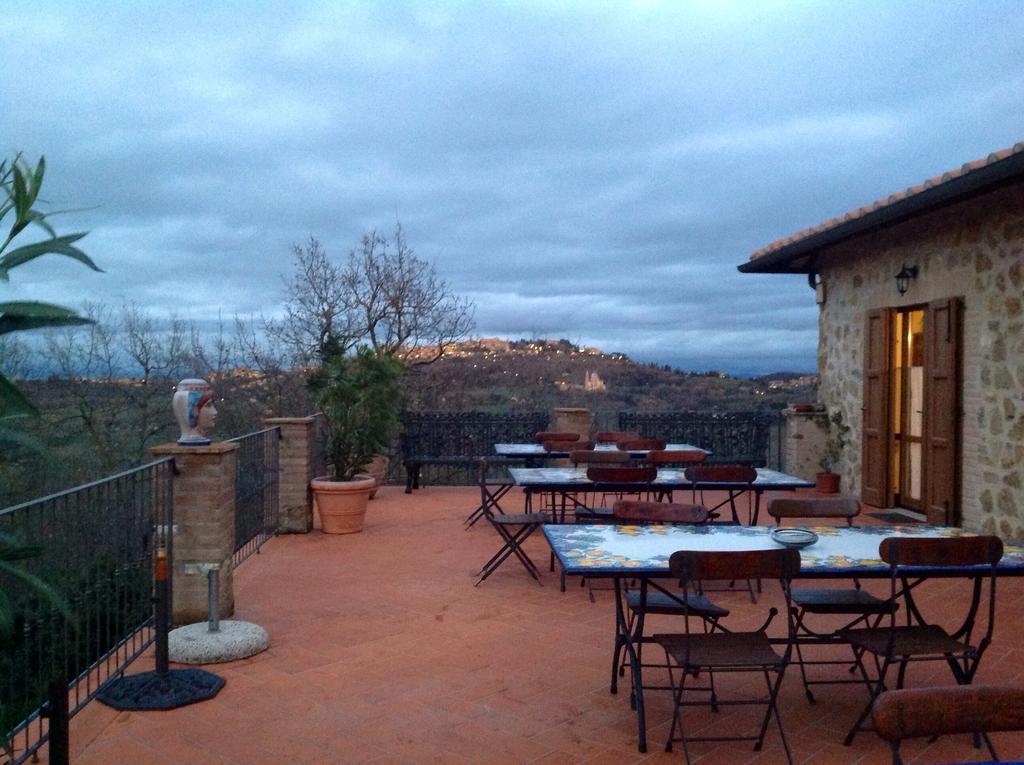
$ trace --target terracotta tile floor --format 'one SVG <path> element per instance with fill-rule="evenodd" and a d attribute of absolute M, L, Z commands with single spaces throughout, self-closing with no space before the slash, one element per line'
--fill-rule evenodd
<path fill-rule="evenodd" d="M 461 522 L 478 498 L 474 489 L 425 488 L 410 497 L 389 486 L 371 504 L 364 534 L 340 537 L 314 534 L 274 538 L 236 572 L 236 617 L 262 624 L 271 634 L 272 648 L 249 660 L 210 668 L 227 678 L 227 685 L 215 700 L 169 712 L 118 713 L 94 701 L 72 723 L 73 760 L 79 765 L 194 763 L 585 763 L 682 762 L 682 752 L 660 752 L 671 712 L 666 692 L 648 693 L 650 753 L 641 756 L 635 747 L 635 724 L 625 691 L 614 697 L 608 691 L 613 608 L 609 591 L 597 590 L 595 604 L 572 579 L 566 593 L 559 593 L 557 574 L 546 574 L 543 588 L 532 582 L 514 559 L 478 588 L 472 573 L 497 548 L 496 535 L 486 523 L 464 532 Z M 815 706 L 806 703 L 795 669 L 786 677 L 780 697 L 784 721 L 798 763 L 888 763 L 888 748 L 871 733 L 861 734 L 850 749 L 841 745 L 842 736 L 865 701 L 864 688 L 855 685 L 821 688 Z M 1024 581 L 1002 580 L 996 641 L 982 664 L 981 680 L 1014 681 L 1024 673 Z M 747 745 L 693 745 L 694 758 L 701 763 L 784 763 L 777 732 L 772 729 L 760 754 Z M 907 762 L 950 762 L 979 758 L 964 736 L 904 745 Z M 757 608 L 741 593 L 714 596 L 733 609 L 733 621 L 751 620 L 779 596 L 769 587 Z M 752 720 L 749 714 L 723 711 L 720 715 L 693 715 L 694 729 L 712 725 L 737 730 Z M 1000 734 L 993 737 L 1001 756 L 1024 758 L 1024 735 Z M 941 667 L 911 670 L 909 684 L 947 681 Z M 947 583 L 933 586 L 930 605 L 947 608 L 953 599 Z M 547 563 L 547 546 L 539 534 L 529 544 L 536 561 Z M 740 689 L 740 681 L 721 681 L 720 691 Z M 141 660 L 132 671 L 150 668 Z"/>

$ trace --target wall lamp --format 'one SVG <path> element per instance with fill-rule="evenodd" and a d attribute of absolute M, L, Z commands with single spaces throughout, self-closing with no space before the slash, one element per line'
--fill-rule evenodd
<path fill-rule="evenodd" d="M 901 296 L 905 294 L 909 288 L 910 281 L 917 278 L 918 274 L 918 266 L 908 266 L 904 264 L 900 272 L 895 275 L 897 290 Z"/>

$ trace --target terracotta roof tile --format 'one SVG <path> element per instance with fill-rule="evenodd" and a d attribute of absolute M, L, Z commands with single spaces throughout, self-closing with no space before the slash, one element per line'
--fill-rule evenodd
<path fill-rule="evenodd" d="M 934 188 L 976 170 L 1024 151 L 1024 140 L 1010 147 L 990 153 L 987 157 L 963 164 L 961 167 L 947 171 L 941 175 L 930 178 L 916 185 L 890 195 L 886 198 L 880 199 L 839 216 L 830 219 L 775 241 L 757 250 L 749 258 L 755 260 L 815 234 L 826 231 L 853 220 L 870 214 L 927 190 Z"/>

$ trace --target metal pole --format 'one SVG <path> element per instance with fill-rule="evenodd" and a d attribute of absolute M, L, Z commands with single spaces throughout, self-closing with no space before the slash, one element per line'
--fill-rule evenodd
<path fill-rule="evenodd" d="M 48 685 L 48 701 L 45 715 L 48 719 L 49 727 L 48 756 L 50 765 L 68 765 L 70 761 L 69 711 L 68 690 L 67 683 L 61 680 L 53 680 Z"/>
<path fill-rule="evenodd" d="M 208 572 L 208 612 L 209 632 L 219 632 L 219 625 L 220 621 L 219 612 L 219 567 L 213 567 Z"/>
<path fill-rule="evenodd" d="M 169 591 L 168 558 L 166 549 L 158 549 L 156 553 L 156 559 L 154 570 L 156 611 L 155 618 L 155 672 L 160 675 L 167 675 L 169 667 L 169 651 L 168 644 L 170 603 L 168 602 Z"/>

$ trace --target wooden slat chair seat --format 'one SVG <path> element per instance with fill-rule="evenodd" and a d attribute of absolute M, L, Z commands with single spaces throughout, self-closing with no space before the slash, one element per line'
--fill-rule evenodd
<path fill-rule="evenodd" d="M 893 765 L 901 765 L 900 746 L 903 739 L 956 734 L 971 734 L 984 740 L 994 761 L 1000 760 L 987 733 L 1006 731 L 1024 731 L 1024 686 L 974 685 L 970 686 L 946 686 L 885 691 L 879 696 L 872 709 L 872 720 L 876 734 L 891 745 Z"/>
<path fill-rule="evenodd" d="M 899 598 L 913 624 L 897 626 L 895 608 L 890 614 L 886 626 L 847 630 L 841 635 L 851 646 L 861 674 L 869 690 L 869 702 L 848 733 L 844 743 L 849 745 L 871 712 L 874 702 L 886 688 L 887 673 L 894 664 L 899 665 L 896 688 L 902 688 L 907 667 L 910 662 L 939 661 L 948 665 L 958 685 L 971 685 L 987 646 L 991 643 L 995 620 L 996 566 L 1002 557 L 1004 545 L 997 536 L 914 538 L 888 537 L 879 546 L 879 557 L 890 565 L 890 589 L 892 602 Z M 972 582 L 972 596 L 963 625 L 951 632 L 936 624 L 926 622 L 913 598 L 912 587 L 907 583 L 920 577 L 920 567 L 936 570 L 946 569 L 949 576 L 958 576 Z M 865 652 L 874 655 L 878 676 L 873 681 L 868 674 L 863 660 Z M 985 629 L 978 637 L 975 632 L 976 615 L 986 611 Z M 987 588 L 987 608 L 982 608 L 982 594 Z"/>
<path fill-rule="evenodd" d="M 843 632 L 862 626 L 878 627 L 883 617 L 899 606 L 893 600 L 877 597 L 860 589 L 859 581 L 855 580 L 856 588 L 825 588 L 811 589 L 795 588 L 791 591 L 796 611 L 797 638 L 795 663 L 799 666 L 808 702 L 815 703 L 811 685 L 861 684 L 858 678 L 829 679 L 809 678 L 807 666 L 826 666 L 849 665 L 852 671 L 856 671 L 856 665 L 846 660 L 806 660 L 802 649 L 809 645 L 830 645 L 843 644 Z M 851 497 L 798 497 L 774 497 L 768 503 L 767 512 L 779 525 L 786 519 L 817 521 L 831 519 L 845 520 L 850 527 L 861 510 L 859 500 Z M 814 629 L 805 621 L 810 614 L 847 616 L 851 619 L 840 627 L 823 632 Z"/>
<path fill-rule="evenodd" d="M 800 568 L 800 554 L 794 549 L 770 549 L 772 550 L 716 552 L 678 551 L 672 554 L 669 561 L 671 573 L 678 578 L 685 597 L 707 580 L 718 580 L 734 576 L 739 579 L 778 579 L 784 596 L 787 638 L 780 654 L 767 634 L 767 628 L 778 611 L 770 608 L 766 620 L 759 629 L 751 631 L 693 633 L 684 612 L 685 633 L 657 634 L 653 638 L 664 648 L 667 662 L 680 670 L 670 675 L 674 690 L 674 709 L 672 725 L 664 750 L 671 751 L 674 741 L 682 741 L 687 763 L 691 761 L 688 745 L 690 741 L 754 741 L 755 752 L 761 749 L 769 725 L 774 715 L 788 763 L 793 762 L 776 702 L 780 686 L 790 659 L 795 631 L 790 594 L 790 583 Z M 766 709 L 758 734 L 752 735 L 727 735 L 732 731 L 724 725 L 713 726 L 709 736 L 688 736 L 683 717 L 683 706 L 706 705 L 715 710 L 722 706 L 764 704 Z M 714 676 L 722 672 L 744 672 L 763 675 L 768 693 L 766 698 L 721 699 L 715 691 Z M 688 679 L 705 671 L 710 677 L 710 698 L 699 700 L 686 697 Z"/>

